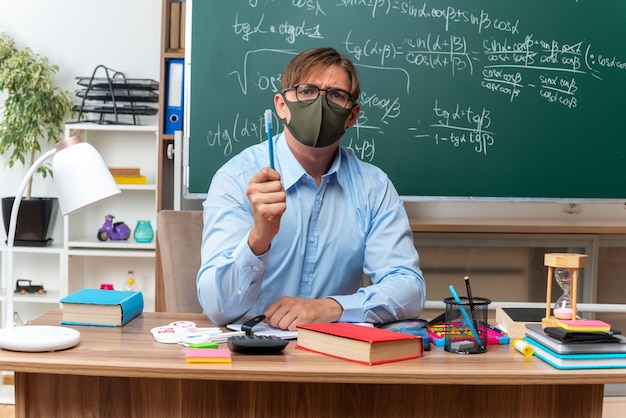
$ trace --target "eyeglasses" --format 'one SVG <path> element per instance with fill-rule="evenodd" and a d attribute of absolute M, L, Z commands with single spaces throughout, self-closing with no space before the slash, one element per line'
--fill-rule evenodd
<path fill-rule="evenodd" d="M 304 104 L 312 104 L 319 96 L 321 92 L 325 92 L 326 99 L 329 106 L 339 109 L 352 109 L 356 101 L 351 94 L 344 90 L 336 88 L 322 89 L 312 84 L 295 84 L 293 87 L 283 90 L 282 94 L 284 95 L 290 91 L 295 91 L 297 101 Z"/>

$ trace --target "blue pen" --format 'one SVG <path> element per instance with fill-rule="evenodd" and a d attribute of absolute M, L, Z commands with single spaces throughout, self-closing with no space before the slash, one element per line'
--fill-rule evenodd
<path fill-rule="evenodd" d="M 269 155 L 269 162 L 270 168 L 274 169 L 273 143 L 272 138 L 273 134 L 272 133 L 272 113 L 270 109 L 266 109 L 264 115 L 265 123 L 265 127 L 267 135 Z"/>
<path fill-rule="evenodd" d="M 453 285 L 449 285 L 449 289 L 455 301 L 459 304 L 459 308 L 470 330 L 473 335 L 476 342 L 483 350 L 484 346 L 481 340 L 477 330 L 475 327 L 473 322 L 469 316 L 462 303 Z"/>

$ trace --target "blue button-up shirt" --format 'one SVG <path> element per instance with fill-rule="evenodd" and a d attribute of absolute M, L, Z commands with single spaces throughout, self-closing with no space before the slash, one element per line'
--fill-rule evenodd
<path fill-rule="evenodd" d="M 332 297 L 344 308 L 340 321 L 361 322 L 382 322 L 394 319 L 418 317 L 422 310 L 425 298 L 425 286 L 404 205 L 385 173 L 377 167 L 359 160 L 351 150 L 341 147 L 328 173 L 324 175 L 319 188 L 294 157 L 282 133 L 274 137 L 275 164 L 287 196 L 286 211 L 281 218 L 279 231 L 265 254 L 257 257 L 248 246 L 248 234 L 253 225 L 252 209 L 246 193 L 250 179 L 269 162 L 267 142 L 248 148 L 227 162 L 214 176 L 204 203 L 204 223 L 201 266 L 197 278 L 199 301 L 208 317 L 217 324 L 225 324 L 236 320 L 246 314 L 259 315 L 282 295 L 316 298 Z M 361 287 L 363 273 L 371 280 L 372 285 Z"/>

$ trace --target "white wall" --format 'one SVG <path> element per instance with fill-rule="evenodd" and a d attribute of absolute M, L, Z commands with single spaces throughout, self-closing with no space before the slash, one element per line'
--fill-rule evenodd
<path fill-rule="evenodd" d="M 101 64 L 120 72 L 131 78 L 147 78 L 159 80 L 160 58 L 161 0 L 0 0 L 0 32 L 6 33 L 16 41 L 18 47 L 27 47 L 48 58 L 50 62 L 61 67 L 55 81 L 62 87 L 73 94 L 77 87 L 75 76 L 91 76 L 96 66 Z M 13 196 L 26 169 L 9 169 L 6 165 L 6 158 L 0 156 L 0 197 Z M 51 180 L 38 178 L 33 185 L 33 194 L 40 196 L 52 196 L 56 194 Z M 157 124 L 157 117 L 142 117 L 140 124 Z M 58 222 L 54 234 L 55 241 L 61 241 L 62 232 Z M 2 240 L 6 239 L 4 228 L 0 228 Z"/>
<path fill-rule="evenodd" d="M 0 0 L 0 32 L 6 32 L 16 40 L 19 46 L 27 46 L 49 58 L 51 62 L 60 66 L 57 82 L 67 90 L 74 91 L 76 87 L 76 76 L 89 76 L 97 65 L 102 64 L 124 73 L 129 77 L 135 77 L 159 79 L 159 63 L 161 2 L 157 0 Z M 569 215 L 562 212 L 562 204 L 466 202 L 441 201 L 435 202 L 406 203 L 410 216 L 415 217 L 506 219 L 545 219 L 559 221 L 582 220 L 609 220 L 622 224 L 626 223 L 626 213 L 621 204 L 582 204 L 580 214 Z M 4 159 L 0 156 L 0 196 L 13 195 L 24 171 L 6 169 Z M 40 180 L 35 185 L 35 193 L 42 196 L 55 194 L 50 180 L 44 182 Z M 142 123 L 157 123 L 149 120 L 142 119 Z M 415 181 L 428 181 L 428 179 L 419 179 Z"/>

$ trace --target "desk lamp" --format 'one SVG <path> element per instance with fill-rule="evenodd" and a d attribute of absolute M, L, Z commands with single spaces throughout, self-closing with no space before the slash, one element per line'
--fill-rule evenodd
<path fill-rule="evenodd" d="M 57 189 L 59 205 L 63 215 L 67 215 L 90 206 L 119 193 L 119 189 L 102 158 L 93 146 L 85 142 L 78 136 L 74 136 L 57 143 L 53 149 L 41 155 L 28 171 L 18 189 L 12 208 L 7 239 L 6 284 L 6 327 L 0 330 L 0 348 L 14 351 L 37 352 L 61 350 L 75 346 L 80 340 L 80 333 L 74 329 L 58 326 L 15 326 L 13 319 L 13 275 L 14 245 L 19 207 L 28 181 L 45 160 L 54 155 L 52 167 L 54 181 Z"/>

